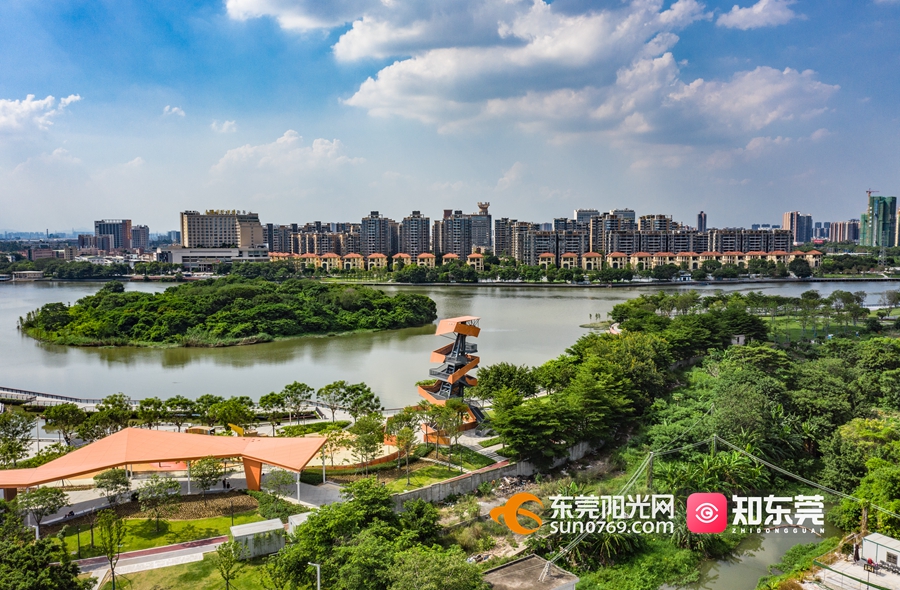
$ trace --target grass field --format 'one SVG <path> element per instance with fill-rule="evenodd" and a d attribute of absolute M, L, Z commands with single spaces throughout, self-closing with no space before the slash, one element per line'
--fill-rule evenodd
<path fill-rule="evenodd" d="M 432 465 L 417 470 L 410 473 L 410 485 L 407 486 L 406 480 L 406 476 L 404 475 L 386 484 L 387 489 L 394 493 L 402 492 L 423 487 L 435 483 L 460 475 L 459 470 L 445 467 L 441 465 L 432 464 Z"/>
<path fill-rule="evenodd" d="M 142 519 L 126 519 L 127 532 L 121 552 L 138 550 L 224 535 L 230 532 L 231 516 L 218 517 L 194 520 L 161 522 L 157 533 L 155 521 Z M 91 534 L 89 529 L 82 524 L 80 534 L 76 535 L 76 527 L 69 528 L 65 537 L 66 548 L 72 553 L 76 553 L 78 549 L 79 537 L 81 546 L 80 558 L 102 555 L 99 548 L 90 549 Z M 233 520 L 235 525 L 263 520 L 256 511 L 236 513 Z M 99 542 L 99 534 L 96 526 L 94 532 L 95 544 Z"/>
<path fill-rule="evenodd" d="M 501 443 L 503 437 L 497 436 L 492 438 L 487 439 L 477 444 L 483 448 L 487 448 Z"/>
<path fill-rule="evenodd" d="M 461 445 L 453 445 L 452 452 L 451 463 L 455 465 L 462 465 L 465 469 L 474 470 L 494 464 L 495 461 L 479 453 Z M 448 458 L 448 449 L 445 447 L 440 447 L 438 456 L 433 452 L 429 453 L 428 457 L 446 462 Z"/>
<path fill-rule="evenodd" d="M 187 588 L 194 590 L 220 590 L 226 587 L 216 568 L 212 552 L 204 555 L 203 561 L 150 570 L 131 574 L 116 575 L 116 590 L 173 590 Z M 238 577 L 229 584 L 233 590 L 265 590 L 260 579 L 259 568 L 263 562 L 260 558 L 248 561 Z M 110 580 L 103 585 L 102 590 L 112 590 L 112 584 Z"/>

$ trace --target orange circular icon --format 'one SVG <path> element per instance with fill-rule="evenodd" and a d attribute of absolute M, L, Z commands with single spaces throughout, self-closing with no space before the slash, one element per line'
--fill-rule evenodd
<path fill-rule="evenodd" d="M 503 524 L 516 534 L 527 535 L 536 532 L 542 524 L 541 518 L 533 512 L 526 509 L 521 508 L 522 504 L 529 502 L 535 502 L 543 508 L 543 505 L 539 498 L 532 494 L 523 492 L 515 494 L 509 498 L 505 504 L 494 508 L 490 511 L 490 515 L 493 520 L 499 524 Z M 519 523 L 518 516 L 521 515 L 526 516 L 537 523 L 537 527 L 533 528 L 526 528 Z M 499 522 L 502 515 L 504 523 Z"/>

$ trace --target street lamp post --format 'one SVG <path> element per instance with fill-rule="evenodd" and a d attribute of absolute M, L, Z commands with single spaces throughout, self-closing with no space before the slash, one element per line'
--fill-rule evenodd
<path fill-rule="evenodd" d="M 317 569 L 317 590 L 321 590 L 321 568 L 320 564 L 309 562 L 308 565 L 313 566 Z"/>

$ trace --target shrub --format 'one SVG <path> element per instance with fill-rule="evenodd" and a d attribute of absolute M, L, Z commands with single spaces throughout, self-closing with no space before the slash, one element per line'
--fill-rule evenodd
<path fill-rule="evenodd" d="M 261 517 L 265 519 L 270 519 L 279 518 L 282 522 L 286 523 L 289 516 L 302 513 L 307 511 L 307 509 L 299 505 L 291 503 L 285 500 L 264 492 L 251 490 L 247 490 L 248 494 L 257 500 L 258 504 L 258 512 Z"/>

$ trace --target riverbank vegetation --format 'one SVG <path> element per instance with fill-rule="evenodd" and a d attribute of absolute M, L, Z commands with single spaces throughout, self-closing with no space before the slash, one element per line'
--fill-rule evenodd
<path fill-rule="evenodd" d="M 95 294 L 81 299 L 71 306 L 64 303 L 46 304 L 20 320 L 21 329 L 34 338 L 54 344 L 86 346 L 117 345 L 222 346 L 269 341 L 275 338 L 317 334 L 330 334 L 362 330 L 383 330 L 425 325 L 436 319 L 435 301 L 421 295 L 401 293 L 392 297 L 372 288 L 291 279 L 280 284 L 258 279 L 234 277 L 204 280 L 172 287 L 161 293 L 125 292 L 122 283 L 108 283 Z"/>
<path fill-rule="evenodd" d="M 539 367 L 491 366 L 481 368 L 475 394 L 493 404 L 492 426 L 513 456 L 546 467 L 576 442 L 587 441 L 601 447 L 609 472 L 599 475 L 572 469 L 572 480 L 557 482 L 539 495 L 549 507 L 551 495 L 616 494 L 634 474 L 637 478 L 629 494 L 672 493 L 682 507 L 690 493 L 717 492 L 730 496 L 819 494 L 836 505 L 827 519 L 844 531 L 859 530 L 863 505 L 869 505 L 868 530 L 900 536 L 900 521 L 872 506 L 900 513 L 896 484 L 900 477 L 900 341 L 865 329 L 868 313 L 854 294 L 839 292 L 826 299 L 809 292 L 797 300 L 752 294 L 719 295 L 703 298 L 691 293 L 643 296 L 616 306 L 610 316 L 624 329 L 622 335 L 590 334 L 582 337 L 561 356 Z M 583 576 L 580 587 L 592 590 L 652 590 L 661 584 L 689 582 L 701 559 L 729 554 L 745 534 L 697 535 L 687 531 L 684 513 L 679 511 L 672 535 L 592 534 L 560 562 Z M 778 584 L 802 576 L 812 558 L 836 544 L 828 544 L 787 555 L 779 574 L 765 582 Z M 537 533 L 528 540 L 530 547 L 546 557 L 554 556 L 577 535 Z M 857 499 L 844 501 L 763 466 L 759 459 Z M 788 339 L 778 323 L 790 315 L 807 337 Z M 660 454 L 648 467 L 641 464 L 651 451 Z M 746 336 L 748 345 L 733 345 L 739 335 Z M 712 443 L 713 434 L 735 446 Z"/>

